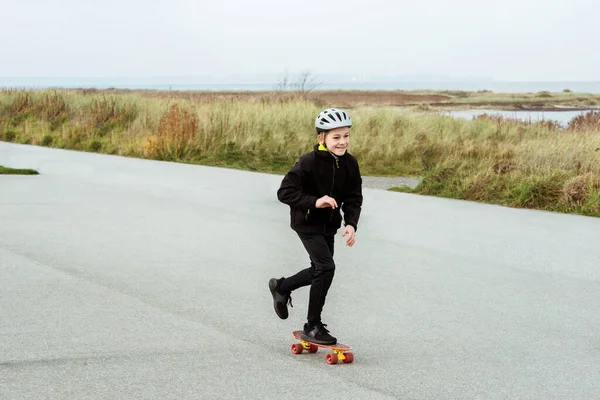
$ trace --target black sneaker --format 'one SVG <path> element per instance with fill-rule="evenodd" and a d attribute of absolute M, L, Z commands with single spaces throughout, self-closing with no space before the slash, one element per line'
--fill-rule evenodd
<path fill-rule="evenodd" d="M 328 325 L 320 323 L 313 327 L 312 327 L 307 324 L 304 325 L 303 333 L 301 335 L 302 339 L 310 342 L 327 345 L 332 345 L 337 343 L 337 339 L 329 334 L 329 331 L 325 327 Z"/>
<path fill-rule="evenodd" d="M 277 279 L 273 278 L 269 280 L 269 288 L 273 297 L 274 304 L 274 308 L 277 315 L 282 319 L 288 319 L 288 313 L 287 304 L 289 303 L 290 306 L 293 307 L 291 298 L 290 293 L 284 294 L 279 291 L 281 282 L 284 278 L 282 277 L 281 279 Z"/>

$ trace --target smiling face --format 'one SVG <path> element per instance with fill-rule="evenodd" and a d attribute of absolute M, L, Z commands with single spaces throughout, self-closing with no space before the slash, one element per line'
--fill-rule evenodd
<path fill-rule="evenodd" d="M 349 133 L 351 128 L 346 127 L 331 129 L 325 136 L 325 145 L 329 151 L 338 156 L 343 156 L 349 147 L 350 141 Z M 319 141 L 323 144 L 323 132 L 319 136 Z"/>

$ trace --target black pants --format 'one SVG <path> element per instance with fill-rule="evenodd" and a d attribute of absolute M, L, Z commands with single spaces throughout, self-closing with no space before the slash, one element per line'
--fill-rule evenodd
<path fill-rule="evenodd" d="M 327 294 L 333 280 L 335 269 L 335 264 L 333 259 L 334 251 L 334 233 L 326 233 L 308 234 L 307 233 L 297 233 L 309 255 L 311 267 L 300 271 L 294 275 L 284 279 L 281 288 L 281 292 L 291 292 L 301 287 L 311 285 L 307 318 L 309 324 L 314 325 L 321 322 L 321 314 Z"/>

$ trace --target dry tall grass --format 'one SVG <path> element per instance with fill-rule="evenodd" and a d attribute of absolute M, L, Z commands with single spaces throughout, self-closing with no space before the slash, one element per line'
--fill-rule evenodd
<path fill-rule="evenodd" d="M 374 107 L 351 111 L 354 124 L 351 135 L 351 151 L 360 161 L 363 175 L 418 175 L 424 177 L 419 193 L 510 205 L 600 216 L 600 113 L 591 113 L 572 121 L 566 130 L 552 122 L 532 123 L 486 116 L 470 121 L 428 113 L 414 113 Z M 315 141 L 314 118 L 323 106 L 308 99 L 274 95 L 255 98 L 219 100 L 148 97 L 129 93 L 110 95 L 101 92 L 47 91 L 38 92 L 2 91 L 0 95 L 0 140 L 156 159 L 225 166 L 281 173 L 290 168 L 299 156 L 311 149 Z"/>

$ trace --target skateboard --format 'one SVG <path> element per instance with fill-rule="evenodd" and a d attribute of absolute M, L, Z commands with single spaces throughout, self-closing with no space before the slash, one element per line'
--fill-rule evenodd
<path fill-rule="evenodd" d="M 340 360 L 344 363 L 352 363 L 354 359 L 353 352 L 349 352 L 353 349 L 347 345 L 339 343 L 332 345 L 327 345 L 310 342 L 302 339 L 301 335 L 303 331 L 301 330 L 296 330 L 292 332 L 295 339 L 299 340 L 302 343 L 295 343 L 290 347 L 293 354 L 300 354 L 305 350 L 311 353 L 317 352 L 319 347 L 330 349 L 334 352 L 326 354 L 326 362 L 329 364 L 337 364 Z"/>

